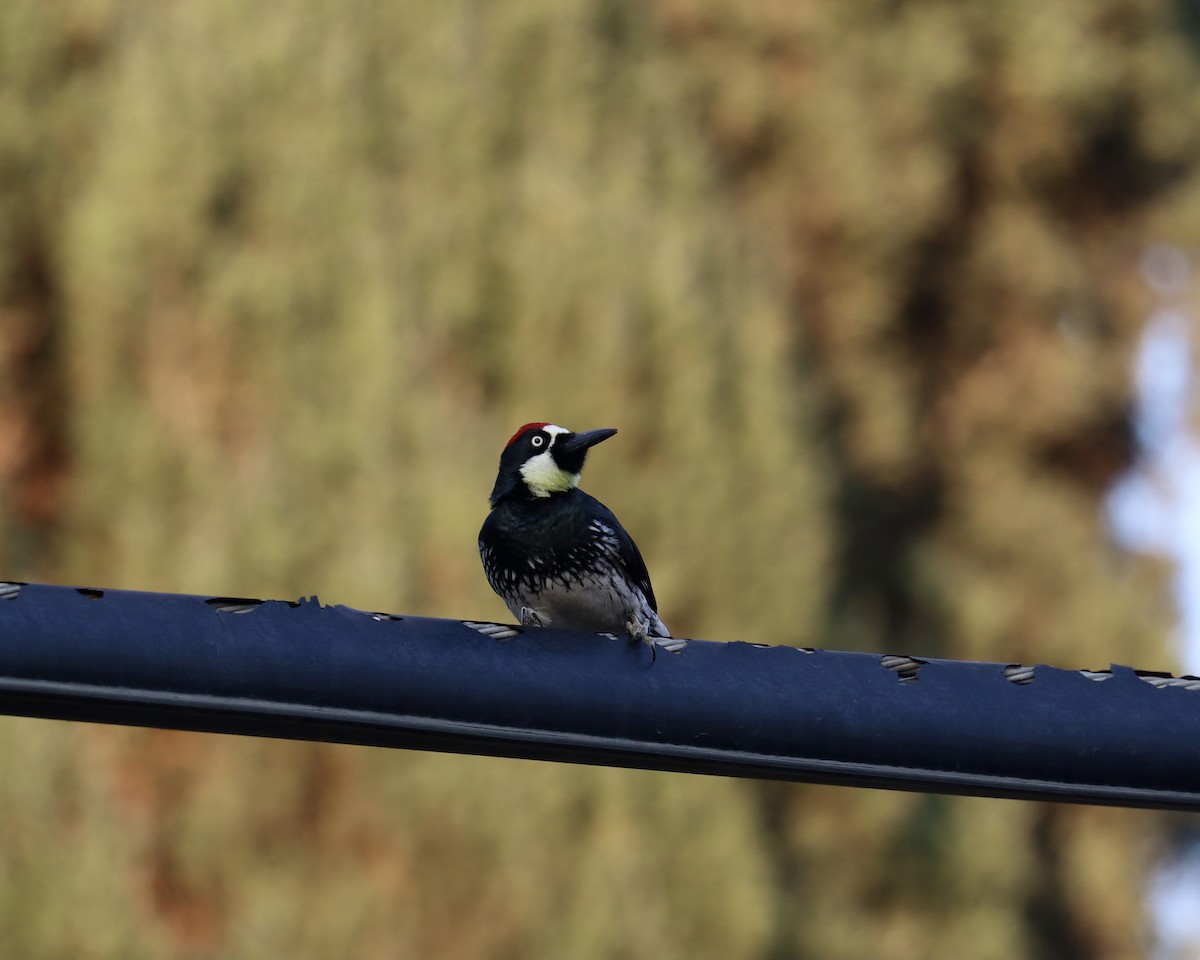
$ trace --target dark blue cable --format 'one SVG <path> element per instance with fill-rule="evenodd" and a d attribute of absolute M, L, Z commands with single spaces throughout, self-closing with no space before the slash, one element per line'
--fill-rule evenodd
<path fill-rule="evenodd" d="M 0 585 L 0 712 L 29 716 L 727 775 L 925 791 L 1179 809 L 1200 809 L 1200 682 L 1117 667 L 1101 672 L 911 658 L 693 641 L 679 654 L 660 652 L 653 663 L 648 647 L 603 635 L 532 629 L 515 633 L 457 621 L 380 615 L 310 600 L 294 603 L 29 585 Z"/>

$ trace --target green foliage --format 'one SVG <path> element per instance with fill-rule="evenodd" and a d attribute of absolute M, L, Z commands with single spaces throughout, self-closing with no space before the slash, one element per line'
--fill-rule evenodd
<path fill-rule="evenodd" d="M 1163 3 L 1135 0 L 954 6 L 938 2 L 746 5 L 732 0 L 296 3 L 261 11 L 244 4 L 10 0 L 0 10 L 0 315 L 10 336 L 0 345 L 0 554 L 10 575 L 129 588 L 322 600 L 427 615 L 504 618 L 480 573 L 474 543 L 502 440 L 527 419 L 622 430 L 589 464 L 584 484 L 623 517 L 645 552 L 668 625 L 685 635 L 1084 666 L 1165 660 L 1163 571 L 1113 555 L 1101 528 L 1100 497 L 1130 458 L 1128 366 L 1142 315 L 1132 266 L 1147 230 L 1185 234 L 1175 203 L 1196 204 L 1194 68 Z M 26 957 L 867 957 L 1133 956 L 1140 942 L 1139 877 L 1154 822 L 1127 812 L 721 781 L 631 772 L 8 720 L 0 724 L 0 953 Z M 55 497 L 29 498 L 65 474 Z"/>

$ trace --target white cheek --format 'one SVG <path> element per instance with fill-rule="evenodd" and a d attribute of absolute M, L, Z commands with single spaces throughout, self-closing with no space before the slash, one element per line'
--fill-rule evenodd
<path fill-rule="evenodd" d="M 520 469 L 522 477 L 531 490 L 538 496 L 548 496 L 552 493 L 569 491 L 579 483 L 579 474 L 568 473 L 557 465 L 548 450 L 526 461 Z"/>

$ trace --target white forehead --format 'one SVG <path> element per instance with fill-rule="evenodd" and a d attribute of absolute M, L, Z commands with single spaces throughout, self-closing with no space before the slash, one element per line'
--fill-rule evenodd
<path fill-rule="evenodd" d="M 566 428 L 556 425 L 548 424 L 541 428 L 546 433 L 551 435 L 551 446 L 559 435 L 571 433 L 571 431 Z"/>

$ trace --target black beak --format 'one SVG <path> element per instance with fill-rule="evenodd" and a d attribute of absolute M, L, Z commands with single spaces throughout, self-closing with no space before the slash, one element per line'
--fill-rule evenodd
<path fill-rule="evenodd" d="M 611 428 L 603 428 L 573 434 L 558 441 L 555 449 L 570 455 L 582 455 L 591 447 L 616 434 L 618 430 Z"/>

